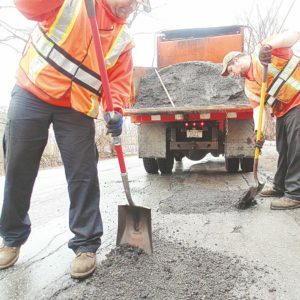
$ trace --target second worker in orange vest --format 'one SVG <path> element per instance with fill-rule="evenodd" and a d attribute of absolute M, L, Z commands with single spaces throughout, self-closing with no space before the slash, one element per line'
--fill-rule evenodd
<path fill-rule="evenodd" d="M 271 105 L 273 113 L 276 117 L 276 147 L 279 155 L 278 160 L 278 167 L 273 182 L 273 187 L 262 191 L 260 196 L 267 197 L 276 197 L 280 198 L 271 201 L 271 209 L 289 209 L 300 208 L 300 91 L 300 53 L 297 46 L 300 39 L 300 32 L 292 32 L 287 31 L 267 39 L 257 46 L 254 52 L 250 55 L 239 52 L 230 52 L 224 58 L 222 75 L 226 76 L 229 74 L 245 77 L 245 92 L 253 108 L 254 123 L 256 128 L 258 122 L 260 97 L 261 89 L 263 64 L 268 64 L 267 83 L 267 105 Z"/>

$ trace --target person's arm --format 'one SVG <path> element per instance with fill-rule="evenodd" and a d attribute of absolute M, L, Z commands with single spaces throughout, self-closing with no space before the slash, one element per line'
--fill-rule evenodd
<path fill-rule="evenodd" d="M 119 58 L 117 62 L 114 67 L 108 70 L 108 78 L 110 83 L 111 93 L 114 109 L 123 115 L 123 109 L 125 105 L 126 101 L 130 100 L 131 90 L 131 85 L 133 72 L 132 51 L 131 49 L 122 54 Z M 103 104 L 104 110 L 106 110 L 106 106 L 105 93 L 103 96 Z"/>
<path fill-rule="evenodd" d="M 15 0 L 14 1 L 16 7 L 27 19 L 37 21 L 42 21 L 46 20 L 56 14 L 56 13 L 63 3 L 65 1 L 63 0 Z"/>
<path fill-rule="evenodd" d="M 284 32 L 283 32 L 273 36 L 273 37 L 266 39 L 262 42 L 262 45 L 269 45 L 274 49 L 292 47 L 300 38 L 300 32 L 292 31 L 286 31 Z"/>

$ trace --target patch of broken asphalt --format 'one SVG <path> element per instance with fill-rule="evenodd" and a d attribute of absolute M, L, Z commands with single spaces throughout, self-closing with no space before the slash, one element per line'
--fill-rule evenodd
<path fill-rule="evenodd" d="M 69 280 L 65 286 L 51 295 L 51 291 L 47 293 L 47 299 L 103 299 L 107 300 L 118 299 L 195 299 L 268 299 L 276 296 L 276 280 L 272 279 L 276 271 L 252 261 L 249 262 L 238 256 L 231 256 L 196 247 L 188 249 L 179 243 L 175 244 L 169 241 L 159 239 L 159 235 L 156 231 L 154 241 L 154 253 L 150 255 L 131 247 L 124 246 L 113 249 L 107 256 L 106 260 L 99 264 L 93 276 L 83 281 Z"/>

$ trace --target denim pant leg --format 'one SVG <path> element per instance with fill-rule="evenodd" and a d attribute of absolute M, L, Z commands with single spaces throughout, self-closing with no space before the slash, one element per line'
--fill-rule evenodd
<path fill-rule="evenodd" d="M 95 143 L 95 127 L 93 119 L 83 114 L 71 109 L 61 109 L 54 115 L 53 122 L 53 126 L 58 146 L 60 150 L 65 169 L 66 176 L 70 201 L 69 223 L 70 229 L 75 235 L 69 242 L 69 247 L 75 252 L 96 252 L 100 246 L 103 229 L 99 205 L 100 201 L 100 193 L 97 169 L 98 157 L 98 152 Z"/>
<path fill-rule="evenodd" d="M 274 188 L 280 191 L 284 191 L 285 189 L 285 178 L 287 170 L 287 146 L 288 148 L 285 127 L 285 121 L 284 117 L 280 117 L 282 118 L 277 118 L 276 123 L 276 149 L 278 153 L 277 169 L 274 177 L 273 184 Z"/>
<path fill-rule="evenodd" d="M 5 165 L 5 177 L 4 198 L 0 222 L 0 233 L 3 238 L 4 244 L 12 247 L 21 245 L 26 241 L 30 233 L 31 225 L 28 213 L 33 186 L 38 172 L 40 160 L 48 138 L 49 116 L 45 111 L 48 106 L 44 103 L 29 93 L 19 87 L 15 87 L 12 93 L 12 97 L 8 113 L 8 120 L 5 131 L 3 142 Z"/>
<path fill-rule="evenodd" d="M 297 106 L 288 112 L 285 116 L 285 126 L 286 130 L 287 142 L 288 146 L 286 151 L 287 159 L 287 170 L 285 178 L 285 196 L 292 199 L 300 201 L 300 106 Z"/>

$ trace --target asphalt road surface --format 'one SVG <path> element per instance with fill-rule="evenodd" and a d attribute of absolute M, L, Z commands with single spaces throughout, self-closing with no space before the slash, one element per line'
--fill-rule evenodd
<path fill-rule="evenodd" d="M 146 175 L 140 159 L 133 156 L 126 158 L 131 190 L 134 201 L 140 205 L 150 207 L 152 211 L 152 221 L 154 253 L 150 256 L 134 249 L 124 247 L 116 248 L 117 214 L 117 204 L 127 204 L 116 159 L 99 161 L 99 174 L 101 189 L 101 210 L 105 229 L 101 248 L 97 251 L 98 267 L 93 276 L 84 281 L 72 280 L 69 276 L 69 266 L 75 255 L 67 248 L 67 242 L 72 236 L 68 228 L 68 196 L 63 167 L 40 171 L 34 189 L 30 211 L 32 226 L 32 233 L 26 244 L 22 247 L 19 260 L 13 268 L 0 271 L 0 299 L 181 299 L 284 299 L 295 300 L 300 298 L 300 233 L 300 210 L 286 211 L 270 211 L 270 199 L 257 198 L 257 205 L 245 211 L 237 210 L 234 205 L 244 191 L 253 183 L 253 173 L 226 174 L 224 157 L 214 158 L 209 156 L 196 163 L 185 159 L 180 163 L 176 162 L 172 176 Z M 276 152 L 273 144 L 267 144 L 263 150 L 259 165 L 259 177 L 270 185 L 276 168 Z M 1 178 L 1 191 L 3 194 L 3 178 Z"/>

